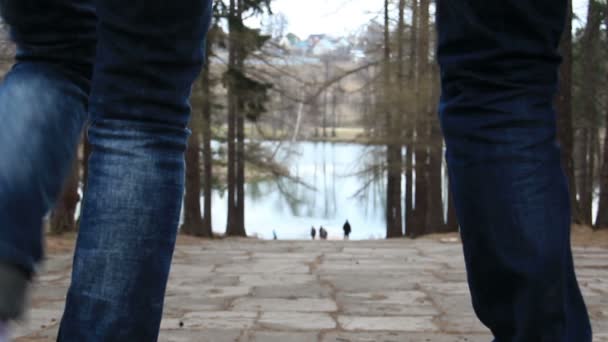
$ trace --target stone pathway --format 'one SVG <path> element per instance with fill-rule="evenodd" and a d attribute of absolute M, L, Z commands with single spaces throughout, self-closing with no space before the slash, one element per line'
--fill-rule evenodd
<path fill-rule="evenodd" d="M 245 240 L 225 240 L 221 241 L 204 241 L 197 245 L 181 245 L 177 248 L 167 293 L 165 311 L 160 342 L 226 342 L 230 341 L 299 342 L 427 342 L 489 342 L 492 338 L 473 314 L 468 293 L 460 244 L 435 242 L 430 240 L 405 241 L 325 242 L 276 242 Z M 33 308 L 27 321 L 16 328 L 16 341 L 54 341 L 69 280 L 71 254 L 61 254 L 50 257 L 33 298 Z M 608 342 L 608 248 L 575 248 L 578 275 L 593 319 L 596 342 Z"/>

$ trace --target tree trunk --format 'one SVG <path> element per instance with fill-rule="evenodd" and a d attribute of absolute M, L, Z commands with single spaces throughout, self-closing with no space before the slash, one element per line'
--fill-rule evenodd
<path fill-rule="evenodd" d="M 580 224 L 590 224 L 590 219 L 585 213 L 591 213 L 591 203 L 590 199 L 591 195 L 589 191 L 590 187 L 588 186 L 589 182 L 588 162 L 589 148 L 589 136 L 588 138 L 589 129 L 585 127 L 581 127 L 576 129 L 575 138 L 576 142 L 575 147 L 576 151 L 575 158 L 577 186 L 579 199 L 579 212 Z"/>
<path fill-rule="evenodd" d="M 213 237 L 212 222 L 212 196 L 213 174 L 213 158 L 211 146 L 212 134 L 211 128 L 212 122 L 212 113 L 210 67 L 210 60 L 209 55 L 211 51 L 212 44 L 211 37 L 208 37 L 206 44 L 207 49 L 205 66 L 201 76 L 203 95 L 202 120 L 201 119 L 203 142 L 203 164 L 204 168 L 203 185 L 204 207 L 203 228 L 204 236 Z"/>
<path fill-rule="evenodd" d="M 388 138 L 387 151 L 387 205 L 386 209 L 387 221 L 387 238 L 397 238 L 403 236 L 401 202 L 401 166 L 402 161 L 401 152 L 400 125 L 399 114 L 393 115 L 391 76 L 391 60 L 389 14 L 389 1 L 385 0 L 384 22 L 385 26 L 384 31 L 385 44 L 384 53 L 384 101 L 386 120 L 386 130 Z"/>
<path fill-rule="evenodd" d="M 586 225 L 592 225 L 592 215 L 593 193 L 594 181 L 595 159 L 595 145 L 596 137 L 595 128 L 586 128 L 584 131 L 584 163 L 582 177 L 582 187 L 580 194 L 581 199 L 580 201 L 581 207 L 582 223 Z"/>
<path fill-rule="evenodd" d="M 414 214 L 414 204 L 413 191 L 414 187 L 413 172 L 414 164 L 413 166 L 414 151 L 416 147 L 414 138 L 415 128 L 415 118 L 417 106 L 417 98 L 415 95 L 412 99 L 408 107 L 415 109 L 412 111 L 408 111 L 408 117 L 405 130 L 406 158 L 405 166 L 406 170 L 406 191 L 405 195 L 406 215 L 406 227 L 405 231 L 406 235 L 411 237 L 410 229 L 415 221 Z M 412 0 L 412 22 L 410 34 L 410 39 L 409 64 L 407 79 L 409 88 L 411 92 L 417 88 L 416 72 L 418 28 L 418 0 Z"/>
<path fill-rule="evenodd" d="M 51 214 L 50 221 L 50 233 L 54 235 L 58 235 L 69 232 L 76 232 L 76 226 L 75 213 L 77 205 L 80 200 L 80 197 L 78 193 L 79 177 L 79 165 L 78 158 L 77 156 L 73 163 L 71 172 L 69 176 L 66 180 L 63 186 L 62 191 Z"/>
<path fill-rule="evenodd" d="M 430 101 L 429 105 L 431 110 L 427 113 L 430 127 L 429 136 L 429 204 L 427 220 L 428 224 L 426 233 L 447 232 L 447 227 L 444 221 L 444 214 L 442 184 L 443 178 L 442 170 L 443 158 L 443 139 L 438 118 L 438 107 L 440 87 L 439 82 L 439 71 L 434 67 L 430 68 L 431 73 L 430 94 Z"/>
<path fill-rule="evenodd" d="M 226 235 L 229 236 L 237 235 L 237 227 L 236 196 L 236 148 L 235 144 L 236 132 L 237 101 L 236 86 L 236 80 L 233 78 L 229 80 L 228 89 L 228 118 L 227 145 L 228 149 L 227 162 L 227 220 Z M 237 29 L 235 22 L 237 19 L 237 12 L 235 0 L 230 0 L 229 17 L 230 15 L 229 26 L 229 35 L 230 39 L 228 68 L 236 71 L 237 63 Z"/>
<path fill-rule="evenodd" d="M 600 189 L 599 206 L 597 218 L 594 226 L 598 229 L 608 229 L 608 128 L 605 133 L 603 151 L 603 162 L 601 171 L 600 176 Z M 605 110 L 606 112 L 606 122 L 608 122 L 608 105 Z"/>
<path fill-rule="evenodd" d="M 229 109 L 233 110 L 231 122 L 233 126 L 228 139 L 232 142 L 232 152 L 231 165 L 229 165 L 229 184 L 232 183 L 232 199 L 229 199 L 230 208 L 229 209 L 229 223 L 226 235 L 244 237 L 246 236 L 244 225 L 244 185 L 245 179 L 244 138 L 245 134 L 244 129 L 244 119 L 243 106 L 240 105 L 242 100 L 236 89 L 238 89 L 234 79 L 232 83 L 231 101 Z M 242 15 L 243 7 L 242 0 L 235 1 L 231 0 L 234 22 L 239 24 L 232 27 L 230 32 L 233 36 L 231 50 L 232 58 L 230 62 L 233 69 L 242 72 L 244 65 L 242 49 L 237 40 L 238 34 L 237 30 L 242 26 Z"/>
<path fill-rule="evenodd" d="M 582 106 L 582 112 L 584 116 L 584 122 L 587 132 L 586 151 L 584 161 L 587 164 L 579 166 L 583 168 L 584 172 L 584 187 L 586 188 L 581 190 L 581 219 L 582 223 L 592 225 L 592 210 L 594 183 L 595 159 L 597 135 L 597 128 L 598 116 L 597 107 L 595 103 L 598 94 L 597 89 L 599 82 L 599 76 L 597 72 L 599 49 L 600 25 L 602 21 L 600 3 L 596 0 L 590 0 L 587 15 L 587 23 L 582 40 L 582 82 L 581 86 Z"/>
<path fill-rule="evenodd" d="M 245 142 L 244 113 L 240 112 L 237 117 L 237 153 L 236 157 L 237 167 L 237 179 L 236 177 L 237 192 L 236 213 L 237 215 L 236 230 L 233 235 L 242 237 L 246 237 L 245 222 L 245 166 L 246 162 L 245 157 Z"/>
<path fill-rule="evenodd" d="M 419 5 L 418 12 L 417 67 L 418 70 L 416 92 L 417 103 L 416 110 L 415 130 L 416 134 L 415 143 L 415 208 L 409 237 L 417 237 L 426 233 L 428 225 L 427 218 L 429 202 L 428 194 L 429 190 L 428 154 L 429 124 L 427 107 L 429 100 L 429 64 L 428 60 L 429 46 L 429 0 L 420 0 Z"/>
<path fill-rule="evenodd" d="M 410 224 L 412 223 L 414 210 L 413 203 L 413 171 L 412 173 L 413 166 L 412 159 L 413 155 L 412 152 L 413 144 L 407 143 L 406 147 L 405 166 L 405 204 L 404 202 L 405 210 L 405 235 L 409 237 Z M 406 139 L 410 139 L 412 130 L 408 127 L 406 130 Z"/>
<path fill-rule="evenodd" d="M 335 138 L 337 137 L 336 129 L 338 125 L 338 118 L 337 111 L 338 99 L 337 90 L 332 91 L 332 118 L 333 116 L 332 125 L 332 137 Z"/>
<path fill-rule="evenodd" d="M 328 110 L 329 103 L 328 99 L 329 89 L 325 89 L 324 93 L 322 119 L 322 124 L 323 138 L 327 138 L 328 137 L 327 133 L 327 129 L 328 123 L 327 124 Z M 324 59 L 325 75 L 325 82 L 329 82 L 329 57 L 325 55 Z"/>
<path fill-rule="evenodd" d="M 201 216 L 200 195 L 201 184 L 200 173 L 200 159 L 199 155 L 200 149 L 200 141 L 198 125 L 197 112 L 192 112 L 193 117 L 190 125 L 192 132 L 188 140 L 185 159 L 186 163 L 186 174 L 184 206 L 184 220 L 181 228 L 181 232 L 187 235 L 200 236 L 204 236 L 203 227 L 203 221 Z"/>
<path fill-rule="evenodd" d="M 574 169 L 574 161 L 573 157 L 574 143 L 572 109 L 572 64 L 573 60 L 572 45 L 572 22 L 573 18 L 572 5 L 572 0 L 568 0 L 568 16 L 565 29 L 560 46 L 560 50 L 563 60 L 560 70 L 560 86 L 556 104 L 557 112 L 557 119 L 558 137 L 561 147 L 562 166 L 568 178 L 572 216 L 574 222 L 581 223 L 579 204 L 577 200 L 577 190 Z"/>
<path fill-rule="evenodd" d="M 608 229 L 608 97 L 606 97 L 605 116 L 605 131 L 603 151 L 603 162 L 600 174 L 600 190 L 598 214 L 595 224 L 596 229 Z M 608 5 L 605 9 L 605 24 L 608 29 Z"/>

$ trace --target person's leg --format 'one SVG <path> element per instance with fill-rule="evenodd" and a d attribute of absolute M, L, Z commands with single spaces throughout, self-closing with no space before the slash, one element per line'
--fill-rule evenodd
<path fill-rule="evenodd" d="M 95 28 L 96 22 L 93 10 L 86 0 L 1 0 L 0 11 L 5 21 L 10 27 L 11 36 L 17 45 L 16 63 L 0 84 L 0 320 L 15 319 L 23 310 L 25 287 L 42 257 L 42 220 L 58 195 L 64 178 L 69 169 L 86 115 L 93 56 L 95 52 Z"/>
<path fill-rule="evenodd" d="M 491 329 L 497 342 L 591 342 L 589 318 L 575 276 L 570 245 L 570 213 L 567 184 L 560 165 L 560 156 L 556 141 L 555 113 L 551 105 L 557 88 L 559 59 L 557 48 L 565 22 L 566 0 L 439 0 L 437 9 L 438 35 L 438 57 L 441 68 L 442 92 L 440 115 L 447 146 L 447 157 L 452 188 L 459 218 L 470 287 L 475 311 L 483 323 Z"/>
<path fill-rule="evenodd" d="M 188 0 L 176 1 L 154 0 L 97 0 L 98 30 L 98 46 L 90 104 L 92 123 L 88 133 L 92 151 L 89 161 L 89 171 L 71 283 L 59 334 L 58 341 L 156 341 L 159 329 L 165 290 L 175 242 L 184 184 L 184 155 L 188 134 L 187 126 L 190 110 L 188 101 L 192 84 L 201 68 L 205 35 L 211 20 L 211 0 Z"/>

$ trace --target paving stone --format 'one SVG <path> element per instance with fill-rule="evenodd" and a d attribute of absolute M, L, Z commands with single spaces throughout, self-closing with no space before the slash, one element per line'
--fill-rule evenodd
<path fill-rule="evenodd" d="M 258 252 L 251 255 L 253 260 L 279 259 L 280 260 L 292 260 L 304 262 L 314 262 L 318 257 L 322 256 L 322 253 L 276 253 L 262 252 Z"/>
<path fill-rule="evenodd" d="M 235 275 L 220 275 L 216 273 L 212 272 L 208 274 L 194 279 L 171 279 L 169 285 L 175 284 L 178 285 L 208 286 L 235 286 L 239 285 L 239 276 Z"/>
<path fill-rule="evenodd" d="M 424 293 L 417 291 L 385 292 L 378 291 L 374 293 L 338 293 L 337 300 L 341 313 L 348 315 L 381 316 L 431 316 L 440 314 L 428 297 Z"/>
<path fill-rule="evenodd" d="M 259 321 L 259 324 L 266 328 L 278 330 L 307 330 L 318 331 L 328 329 L 333 329 L 336 327 L 336 323 L 332 317 L 324 313 L 312 313 L 290 312 L 263 312 Z"/>
<path fill-rule="evenodd" d="M 358 273 L 354 274 L 331 274 L 321 275 L 321 280 L 326 281 L 342 291 L 351 292 L 357 292 L 368 291 L 372 289 L 379 291 L 410 290 L 416 290 L 419 286 L 419 282 L 423 281 L 427 282 L 434 281 L 440 281 L 435 276 L 427 272 L 418 273 L 407 277 L 396 276 L 391 274 L 387 275 L 381 275 L 370 272 L 365 274 Z"/>
<path fill-rule="evenodd" d="M 211 273 L 214 268 L 214 265 L 192 265 L 176 264 L 171 265 L 170 277 L 177 277 L 178 279 L 189 278 L 197 278 L 202 276 L 206 276 L 207 274 Z"/>
<path fill-rule="evenodd" d="M 336 303 L 330 299 L 302 298 L 287 299 L 279 298 L 238 298 L 233 305 L 233 309 L 239 311 L 252 311 L 275 312 L 333 312 L 337 310 Z"/>
<path fill-rule="evenodd" d="M 594 334 L 593 338 L 593 342 L 608 342 L 608 333 L 603 333 L 599 334 Z"/>
<path fill-rule="evenodd" d="M 56 341 L 58 334 L 59 325 L 55 325 L 46 328 L 42 328 L 30 334 L 23 336 L 17 337 L 13 336 L 15 342 L 52 342 Z"/>
<path fill-rule="evenodd" d="M 443 243 L 428 239 L 381 241 L 261 241 L 251 239 L 201 240 L 200 245 L 177 245 L 165 301 L 165 309 L 159 342 L 291 341 L 314 342 L 489 342 L 492 338 L 473 313 L 463 262 L 461 244 L 451 242 Z M 55 341 L 69 283 L 72 257 L 70 253 L 50 255 L 36 281 L 32 301 L 32 308 L 27 319 L 13 327 L 16 342 L 48 342 Z M 595 334 L 593 342 L 608 342 L 608 248 L 574 248 L 578 276 L 589 310 Z"/>
<path fill-rule="evenodd" d="M 426 291 L 432 292 L 443 295 L 455 295 L 453 294 L 462 295 L 469 295 L 470 291 L 467 282 L 438 282 L 436 283 L 420 283 L 421 287 Z"/>
<path fill-rule="evenodd" d="M 255 262 L 223 265 L 217 268 L 216 272 L 220 273 L 239 274 L 278 274 L 276 273 L 285 274 L 307 274 L 310 270 L 309 266 L 303 263 L 294 262 L 290 262 L 283 260 L 266 260 Z"/>
<path fill-rule="evenodd" d="M 192 295 L 187 296 L 181 295 L 178 296 L 173 295 L 165 297 L 165 304 L 164 309 L 165 315 L 169 314 L 174 315 L 175 313 L 180 314 L 185 312 L 206 311 L 223 311 L 229 306 L 230 302 L 229 300 L 222 298 L 209 299 L 209 298 L 196 297 Z"/>
<path fill-rule="evenodd" d="M 466 313 L 455 314 L 442 316 L 438 321 L 442 331 L 450 333 L 489 333 L 489 329 L 484 326 L 478 319 L 474 314 Z"/>
<path fill-rule="evenodd" d="M 241 285 L 256 287 L 265 286 L 287 286 L 305 284 L 312 283 L 317 281 L 317 277 L 307 274 L 296 274 L 290 275 L 282 274 L 278 274 L 244 274 L 239 277 Z"/>
<path fill-rule="evenodd" d="M 195 295 L 196 297 L 200 297 L 212 299 L 217 298 L 234 297 L 247 296 L 253 288 L 245 286 L 207 286 L 185 285 L 169 285 L 167 289 L 167 295 L 173 295 L 178 296 L 182 295 L 187 296 Z"/>
<path fill-rule="evenodd" d="M 169 330 L 161 331 L 159 338 L 159 342 L 233 342 L 238 340 L 242 332 L 238 330 L 226 330 L 208 329 L 204 331 L 196 330 L 187 330 L 184 329 L 180 330 Z"/>
<path fill-rule="evenodd" d="M 491 335 L 474 335 L 470 334 L 462 335 L 453 335 L 434 333 L 431 334 L 419 333 L 377 332 L 372 333 L 368 332 L 358 332 L 354 333 L 348 332 L 331 332 L 324 335 L 320 342 L 488 342 L 492 339 Z"/>
<path fill-rule="evenodd" d="M 174 330 L 180 328 L 198 330 L 216 329 L 225 330 L 240 330 L 252 328 L 256 321 L 258 315 L 254 312 L 223 311 L 219 312 L 195 312 L 189 313 L 178 319 L 171 318 L 163 320 L 161 324 L 162 329 Z"/>
<path fill-rule="evenodd" d="M 433 296 L 433 300 L 436 306 L 444 313 L 450 315 L 457 315 L 465 313 L 472 313 L 474 312 L 470 296 L 456 295 L 441 295 L 437 296 Z"/>
<path fill-rule="evenodd" d="M 440 279 L 449 282 L 467 282 L 467 276 L 464 268 L 462 269 L 443 269 L 435 271 L 433 274 Z"/>
<path fill-rule="evenodd" d="M 433 323 L 433 316 L 415 316 L 393 317 L 377 317 L 355 316 L 339 316 L 338 321 L 340 325 L 344 330 L 351 331 L 395 331 L 418 332 L 434 332 L 439 330 L 437 326 Z"/>
<path fill-rule="evenodd" d="M 62 273 L 66 271 L 71 271 L 71 266 L 73 257 L 71 252 L 66 254 L 54 254 L 47 257 L 43 262 L 41 267 L 42 271 L 49 274 L 56 273 Z"/>
<path fill-rule="evenodd" d="M 332 274 L 351 273 L 356 274 L 362 272 L 374 272 L 375 274 L 392 273 L 392 274 L 399 273 L 403 273 L 404 277 L 413 271 L 426 270 L 440 267 L 440 265 L 431 263 L 421 264 L 407 264 L 403 263 L 398 264 L 388 263 L 369 264 L 365 265 L 358 264 L 355 261 L 351 262 L 323 263 L 318 269 L 320 274 Z"/>
<path fill-rule="evenodd" d="M 265 331 L 258 331 L 254 332 L 250 332 L 247 337 L 247 342 L 310 342 L 318 340 L 318 333 L 304 332 L 297 332 L 291 331 L 287 332 Z"/>
<path fill-rule="evenodd" d="M 299 284 L 284 286 L 261 286 L 253 288 L 251 296 L 259 298 L 294 298 L 298 297 L 305 298 L 328 298 L 330 295 L 332 290 L 327 286 L 323 286 L 317 283 L 311 283 L 313 282 L 305 284 Z"/>
<path fill-rule="evenodd" d="M 608 295 L 608 279 L 605 281 L 595 281 L 591 283 L 588 284 L 587 287 L 592 290 L 604 294 Z"/>
<path fill-rule="evenodd" d="M 13 337 L 20 337 L 32 334 L 40 330 L 44 330 L 48 328 L 58 327 L 61 319 L 63 310 L 41 309 L 37 308 L 29 311 L 23 321 L 14 323 L 11 328 Z"/>

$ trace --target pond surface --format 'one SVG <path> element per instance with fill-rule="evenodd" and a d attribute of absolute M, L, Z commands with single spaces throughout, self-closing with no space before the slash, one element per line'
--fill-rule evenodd
<path fill-rule="evenodd" d="M 257 236 L 264 239 L 272 239 L 274 230 L 279 239 L 309 239 L 311 226 L 318 228 L 322 226 L 328 231 L 330 240 L 342 238 L 342 227 L 346 219 L 350 221 L 352 228 L 351 239 L 380 239 L 385 237 L 384 203 L 385 199 L 384 179 L 380 173 L 368 172 L 365 167 L 383 159 L 384 153 L 383 148 L 357 144 L 300 142 L 281 145 L 276 160 L 289 167 L 291 173 L 297 180 L 285 178 L 275 179 L 246 184 L 246 229 L 249 236 Z M 213 201 L 213 226 L 215 231 L 219 233 L 225 232 L 226 224 L 227 200 L 225 191 L 215 191 Z M 272 143 L 268 143 L 268 147 L 272 148 Z"/>

